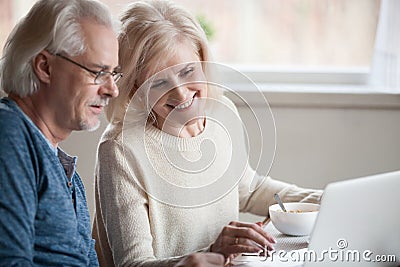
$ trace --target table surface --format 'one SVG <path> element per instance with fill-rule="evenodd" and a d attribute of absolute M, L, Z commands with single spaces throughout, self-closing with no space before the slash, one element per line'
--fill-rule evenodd
<path fill-rule="evenodd" d="M 308 246 L 309 236 L 289 236 L 281 233 L 275 228 L 271 222 L 264 226 L 264 230 L 272 235 L 278 242 L 274 244 L 275 252 L 284 251 L 295 251 L 293 250 L 304 251 Z M 277 256 L 275 259 L 259 257 L 255 256 L 249 257 L 244 257 L 240 256 L 232 261 L 232 265 L 239 267 L 262 266 L 301 266 L 302 262 L 295 262 L 290 259 L 282 260 L 277 260 Z"/>

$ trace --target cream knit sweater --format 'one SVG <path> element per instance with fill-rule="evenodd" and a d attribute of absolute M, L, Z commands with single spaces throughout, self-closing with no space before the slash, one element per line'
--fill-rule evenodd
<path fill-rule="evenodd" d="M 303 189 L 296 186 L 274 180 L 269 177 L 257 181 L 258 185 L 256 191 L 250 192 L 250 185 L 257 173 L 246 163 L 230 164 L 235 155 L 235 151 L 242 155 L 244 147 L 236 141 L 244 136 L 233 138 L 227 135 L 226 130 L 213 120 L 207 120 L 205 129 L 201 134 L 193 138 L 181 138 L 169 135 L 152 126 L 134 126 L 123 130 L 122 124 L 109 125 L 99 144 L 96 171 L 95 191 L 96 209 L 93 232 L 96 243 L 96 249 L 101 266 L 172 266 L 185 254 L 208 249 L 220 233 L 223 227 L 233 220 L 237 220 L 239 211 L 263 215 L 267 214 L 268 206 L 275 203 L 272 195 L 277 192 L 284 201 L 297 201 L 318 202 L 322 191 Z M 237 111 L 229 99 L 223 98 L 224 103 L 231 109 L 233 115 L 237 115 Z M 208 155 L 213 155 L 205 164 L 195 165 Z M 216 108 L 213 112 L 226 117 L 226 111 Z M 219 177 L 226 177 L 222 184 L 216 184 Z M 241 132 L 241 125 L 234 125 L 226 127 L 238 127 L 236 132 Z M 204 146 L 206 140 L 211 140 L 212 146 Z M 188 172 L 190 168 L 201 170 L 201 172 Z"/>

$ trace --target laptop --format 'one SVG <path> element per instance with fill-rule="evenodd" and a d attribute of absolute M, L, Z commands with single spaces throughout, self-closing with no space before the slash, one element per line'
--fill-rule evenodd
<path fill-rule="evenodd" d="M 328 184 L 324 191 L 318 216 L 309 240 L 308 248 L 288 251 L 282 258 L 268 258 L 262 261 L 254 257 L 241 257 L 234 263 L 240 266 L 275 266 L 305 267 L 316 266 L 349 266 L 362 267 L 389 266 L 400 267 L 400 171 L 372 175 L 371 176 L 348 180 Z"/>
<path fill-rule="evenodd" d="M 320 211 L 313 229 L 308 249 L 305 255 L 304 267 L 315 266 L 400 266 L 400 170 L 361 178 L 331 183 L 325 189 L 321 203 Z"/>

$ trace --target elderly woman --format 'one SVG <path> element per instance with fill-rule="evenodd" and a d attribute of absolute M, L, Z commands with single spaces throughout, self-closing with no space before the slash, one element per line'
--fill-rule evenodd
<path fill-rule="evenodd" d="M 104 266 L 172 266 L 183 256 L 198 251 L 218 252 L 228 258 L 243 252 L 257 252 L 266 247 L 272 248 L 275 240 L 257 224 L 237 222 L 239 211 L 266 216 L 268 206 L 274 203 L 273 196 L 277 192 L 284 201 L 299 201 L 318 202 L 322 191 L 305 189 L 265 177 L 256 181 L 255 190 L 249 190 L 256 173 L 248 164 L 242 127 L 235 105 L 223 95 L 221 89 L 207 81 L 214 72 L 205 34 L 193 16 L 184 9 L 166 1 L 134 2 L 122 16 L 123 32 L 119 37 L 120 53 L 120 64 L 125 74 L 118 83 L 120 94 L 108 107 L 106 114 L 110 123 L 99 143 L 96 171 L 96 215 L 94 223 L 94 232 L 100 264 Z"/>

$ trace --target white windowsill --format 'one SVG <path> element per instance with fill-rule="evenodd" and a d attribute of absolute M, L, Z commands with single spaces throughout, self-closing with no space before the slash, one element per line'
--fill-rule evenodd
<path fill-rule="evenodd" d="M 400 94 L 396 94 L 380 92 L 367 86 L 350 84 L 352 85 L 334 84 L 335 85 L 320 84 L 264 84 L 256 85 L 260 91 L 256 91 L 255 87 L 243 86 L 236 84 L 232 87 L 238 94 L 246 99 L 252 106 L 262 105 L 266 104 L 261 96 L 261 93 L 267 100 L 271 107 L 313 108 L 342 108 L 365 109 L 400 109 Z M 226 94 L 239 106 L 244 104 L 241 100 L 237 99 L 230 91 Z"/>
<path fill-rule="evenodd" d="M 368 85 L 369 73 L 369 68 L 365 67 L 339 68 L 330 68 L 326 67 L 312 68 L 275 67 L 271 68 L 267 68 L 263 66 L 244 66 L 236 65 L 231 68 L 241 74 L 235 75 L 227 75 L 226 86 L 229 90 L 233 90 L 253 106 L 257 106 L 265 105 L 263 97 L 267 99 L 271 107 L 310 108 L 336 108 L 359 109 L 400 109 L 400 93 L 387 93 L 379 90 Z M 239 106 L 245 103 L 235 96 L 231 91 L 226 94 Z"/>

